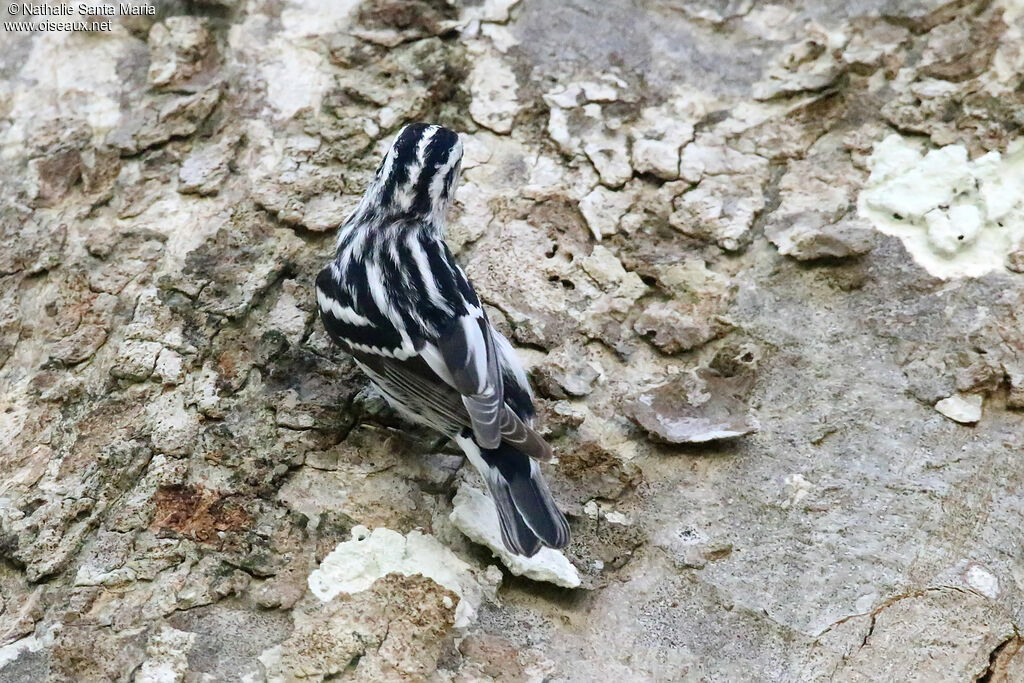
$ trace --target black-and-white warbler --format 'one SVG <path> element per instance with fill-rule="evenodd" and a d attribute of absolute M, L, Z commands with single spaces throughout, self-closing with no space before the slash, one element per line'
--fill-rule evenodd
<path fill-rule="evenodd" d="M 554 503 L 537 463 L 551 458 L 551 448 L 532 428 L 535 412 L 529 383 L 509 341 L 490 325 L 473 287 L 445 244 L 442 230 L 460 172 L 463 149 L 457 133 L 439 126 L 416 123 L 403 127 L 353 214 L 340 226 L 335 257 L 316 277 L 316 292 L 321 318 L 332 340 L 352 355 L 397 411 L 454 439 L 485 480 L 497 508 L 503 542 L 514 553 L 532 557 L 542 545 L 560 549 L 570 541 L 567 521 Z"/>

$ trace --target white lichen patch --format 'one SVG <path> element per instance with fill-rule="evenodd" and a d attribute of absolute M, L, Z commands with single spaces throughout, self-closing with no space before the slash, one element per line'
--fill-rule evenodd
<path fill-rule="evenodd" d="M 967 149 L 960 145 L 949 145 L 923 153 L 918 146 L 894 133 L 877 144 L 868 162 L 871 172 L 867 187 L 860 195 L 858 206 L 860 214 L 870 220 L 878 231 L 900 238 L 915 261 L 939 278 L 976 277 L 1004 267 L 1006 258 L 1024 238 L 1024 196 L 1019 192 L 1024 183 L 1024 139 L 1013 142 L 1003 155 L 994 151 L 972 161 L 968 159 Z"/>
<path fill-rule="evenodd" d="M 364 527 L 358 526 L 352 529 L 352 540 L 340 543 L 309 576 L 308 583 L 314 595 L 326 603 L 342 592 L 352 594 L 366 590 L 378 579 L 392 573 L 408 576 L 420 574 L 455 592 L 460 598 L 455 614 L 455 627 L 467 627 L 474 619 L 479 606 L 490 590 L 481 583 L 470 565 L 460 559 L 432 536 L 414 530 L 405 536 L 388 528 L 378 528 L 371 532 Z"/>
<path fill-rule="evenodd" d="M 999 596 L 1000 590 L 999 582 L 996 576 L 991 573 L 987 568 L 977 563 L 971 563 L 968 567 L 963 576 L 965 583 L 972 589 L 990 599 L 995 599 Z"/>
<path fill-rule="evenodd" d="M 493 503 L 478 489 L 462 484 L 453 501 L 454 508 L 449 517 L 455 526 L 471 540 L 487 547 L 513 574 L 539 581 L 546 581 L 562 587 L 575 588 L 580 585 L 580 578 L 576 569 L 560 551 L 543 547 L 534 557 L 527 558 L 511 553 L 502 543 L 499 522 Z"/>

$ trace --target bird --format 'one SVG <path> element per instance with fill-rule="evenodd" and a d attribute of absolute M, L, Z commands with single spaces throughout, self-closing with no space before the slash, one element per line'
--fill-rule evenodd
<path fill-rule="evenodd" d="M 454 258 L 444 238 L 446 219 L 460 175 L 464 147 L 457 132 L 439 125 L 416 122 L 401 128 L 355 209 L 339 227 L 334 257 L 317 275 L 315 285 L 319 314 L 329 338 L 349 355 L 398 413 L 454 441 L 483 478 L 496 508 L 503 544 L 512 553 L 532 558 L 542 547 L 560 549 L 570 542 L 569 524 L 553 499 L 538 463 L 552 459 L 552 448 L 534 429 L 536 413 L 531 385 L 511 343 L 491 323 L 470 280 Z"/>

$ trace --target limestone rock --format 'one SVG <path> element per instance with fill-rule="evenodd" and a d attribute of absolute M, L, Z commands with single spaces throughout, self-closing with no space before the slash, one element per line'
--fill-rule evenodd
<path fill-rule="evenodd" d="M 836 53 L 844 41 L 841 33 L 830 33 L 819 25 L 808 26 L 807 38 L 788 47 L 769 68 L 766 78 L 753 86 L 753 94 L 758 99 L 764 100 L 805 91 L 819 90 L 833 83 L 844 71 L 845 66 L 836 57 Z"/>
<path fill-rule="evenodd" d="M 220 100 L 223 91 L 217 84 L 191 94 L 164 96 L 147 101 L 122 122 L 118 128 L 112 131 L 108 139 L 109 144 L 130 155 L 151 147 L 164 143 L 173 138 L 192 135 L 210 115 Z"/>
<path fill-rule="evenodd" d="M 981 419 L 983 397 L 976 394 L 963 395 L 957 394 L 941 400 L 935 404 L 936 410 L 951 420 L 965 424 L 975 424 Z"/>
<path fill-rule="evenodd" d="M 408 2 L 402 2 L 398 0 L 375 0 L 361 7 L 356 15 L 360 26 L 353 33 L 363 40 L 387 47 L 394 47 L 408 41 L 414 41 L 430 36 L 441 35 L 457 26 L 455 9 L 451 4 L 419 0 Z"/>
<path fill-rule="evenodd" d="M 710 241 L 729 251 L 741 250 L 748 240 L 748 233 L 756 215 L 764 206 L 762 191 L 766 176 L 758 174 L 737 176 L 721 175 L 707 176 L 694 188 L 676 197 L 673 203 L 674 211 L 669 220 L 670 224 L 682 233 Z"/>
<path fill-rule="evenodd" d="M 684 145 L 693 139 L 695 124 L 702 110 L 684 100 L 673 99 L 668 106 L 650 107 L 643 110 L 640 120 L 632 125 L 633 141 L 631 147 L 632 166 L 638 173 L 650 173 L 664 180 L 673 180 L 679 177 L 680 154 Z"/>
<path fill-rule="evenodd" d="M 858 171 L 846 160 L 820 155 L 810 159 L 791 162 L 779 185 L 780 205 L 772 214 L 765 229 L 766 235 L 782 254 L 801 260 L 825 258 L 842 258 L 864 254 L 873 247 L 871 224 L 857 216 L 855 211 Z"/>
<path fill-rule="evenodd" d="M 454 625 L 454 594 L 430 579 L 419 575 L 407 576 L 390 574 L 372 583 L 370 589 L 352 595 L 340 594 L 326 603 L 306 602 L 297 611 L 295 629 L 285 642 L 264 651 L 260 656 L 268 681 L 281 681 L 312 677 L 320 680 L 340 674 L 352 667 L 358 677 L 367 680 L 423 679 L 436 671 L 438 659 L 446 637 Z"/>
<path fill-rule="evenodd" d="M 194 645 L 197 634 L 190 632 L 181 631 L 168 627 L 164 627 L 150 639 L 146 651 L 147 658 L 139 670 L 137 677 L 140 681 L 155 681 L 183 680 L 188 670 L 187 655 Z"/>
<path fill-rule="evenodd" d="M 147 77 L 150 84 L 159 87 L 179 87 L 201 72 L 212 67 L 212 62 L 216 56 L 212 38 L 203 21 L 198 18 L 189 16 L 172 16 L 153 25 L 149 33 L 150 62 Z"/>
<path fill-rule="evenodd" d="M 114 376 L 136 381 L 141 381 L 146 379 L 153 373 L 157 360 L 162 348 L 158 343 L 145 341 L 131 340 L 126 340 L 119 351 L 115 366 L 111 371 Z"/>
<path fill-rule="evenodd" d="M 747 408 L 737 396 L 731 383 L 707 371 L 683 375 L 668 383 L 639 394 L 627 407 L 627 414 L 654 438 L 669 443 L 697 443 L 741 437 L 756 432 L 759 423 L 748 413 Z"/>
<path fill-rule="evenodd" d="M 694 307 L 682 305 L 676 302 L 653 302 L 643 311 L 634 324 L 636 332 L 651 338 L 651 342 L 666 353 L 676 353 L 689 350 L 704 344 L 718 336 L 728 328 L 718 320 L 702 316 Z"/>
<path fill-rule="evenodd" d="M 603 185 L 613 189 L 620 187 L 630 179 L 633 173 L 630 157 L 628 136 L 620 119 L 603 115 L 603 103 L 617 101 L 621 98 L 618 88 L 623 85 L 612 79 L 603 83 L 573 83 L 561 89 L 547 93 L 544 97 L 550 108 L 548 123 L 548 133 L 564 154 L 584 156 L 597 172 Z"/>
<path fill-rule="evenodd" d="M 549 353 L 544 362 L 534 370 L 533 377 L 537 390 L 554 398 L 580 397 L 590 394 L 603 374 L 603 370 L 599 363 L 588 358 L 585 350 L 574 344 L 567 344 Z"/>
<path fill-rule="evenodd" d="M 851 675 L 870 677 L 900 677 L 911 672 L 934 676 L 984 671 L 988 662 L 985 658 L 995 642 L 1002 642 L 1010 635 L 1005 618 L 979 595 L 969 592 L 960 593 L 946 589 L 933 589 L 922 594 L 898 600 L 873 616 L 875 626 L 866 652 L 859 652 L 847 665 Z M 933 624 L 937 638 L 945 644 L 939 649 L 947 654 L 937 660 L 933 657 L 878 657 L 879 651 L 898 653 L 909 636 L 905 625 L 909 619 L 924 619 Z M 952 603 L 962 607 L 958 609 L 949 609 Z"/>
<path fill-rule="evenodd" d="M 898 0 L 870 3 L 759 3 L 742 0 L 563 2 L 556 0 L 282 0 L 272 3 L 207 0 L 114 18 L 109 31 L 7 31 L 0 80 L 0 680 L 439 680 L 1022 680 L 1021 566 L 1024 339 L 1022 156 L 1024 45 L 1020 2 Z M 312 282 L 397 131 L 410 121 L 438 122 L 461 133 L 466 154 L 446 233 L 492 324 L 510 340 L 537 390 L 535 427 L 555 449 L 544 476 L 572 526 L 572 543 L 539 568 L 506 555 L 494 530 L 493 509 L 459 450 L 394 412 L 318 322 Z"/>
<path fill-rule="evenodd" d="M 30 160 L 28 164 L 29 181 L 34 187 L 30 194 L 38 206 L 50 206 L 65 198 L 75 183 L 80 179 L 82 172 L 82 155 L 78 150 L 68 149 Z"/>
<path fill-rule="evenodd" d="M 379 528 L 371 532 L 364 527 L 355 527 L 352 533 L 352 540 L 344 542 L 332 551 L 309 577 L 309 585 L 314 595 L 322 601 L 328 602 L 341 593 L 355 594 L 368 589 L 380 578 L 392 574 L 411 575 L 418 574 L 433 580 L 459 597 L 453 614 L 455 626 L 467 626 L 473 621 L 487 590 L 474 573 L 473 568 L 459 559 L 430 536 L 415 531 L 405 536 L 389 529 Z"/>
<path fill-rule="evenodd" d="M 586 137 L 583 142 L 583 150 L 587 157 L 596 169 L 603 184 L 613 188 L 621 187 L 632 175 L 633 170 L 629 160 L 626 138 L 617 131 L 605 131 L 596 132 Z"/>
<path fill-rule="evenodd" d="M 621 219 L 627 212 L 632 204 L 632 198 L 627 191 L 621 191 L 611 190 L 603 186 L 598 186 L 579 201 L 579 208 L 595 239 L 599 241 L 603 238 L 618 233 Z"/>
<path fill-rule="evenodd" d="M 655 301 L 648 305 L 633 324 L 637 333 L 648 337 L 655 346 L 667 353 L 677 353 L 698 347 L 722 335 L 732 327 L 726 315 L 732 296 L 731 288 L 726 278 L 708 269 L 703 261 L 691 260 L 683 263 L 661 266 L 655 269 L 658 286 L 673 297 L 667 301 Z"/>
<path fill-rule="evenodd" d="M 472 487 L 462 485 L 455 496 L 451 518 L 456 527 L 471 540 L 486 546 L 513 574 L 539 581 L 544 581 L 568 588 L 574 588 L 580 585 L 579 573 L 560 551 L 544 547 L 534 557 L 528 558 L 510 553 L 503 545 L 497 513 L 488 497 Z"/>
<path fill-rule="evenodd" d="M 484 55 L 477 59 L 470 77 L 470 87 L 473 98 L 469 110 L 475 121 L 497 133 L 508 134 L 511 130 L 515 116 L 520 107 L 516 93 L 517 85 L 515 75 L 504 61 L 494 55 Z"/>
<path fill-rule="evenodd" d="M 573 431 L 573 438 L 561 440 L 557 445 L 558 467 L 550 470 L 548 477 L 551 488 L 560 504 L 567 506 L 573 505 L 581 507 L 595 499 L 610 501 L 621 499 L 639 486 L 643 480 L 642 472 L 636 465 L 614 449 L 604 445 L 598 439 Z M 568 507 L 568 511 L 572 512 L 574 508 Z"/>
<path fill-rule="evenodd" d="M 207 195 L 216 194 L 230 171 L 228 166 L 232 159 L 239 140 L 235 138 L 229 138 L 210 145 L 206 145 L 195 150 L 184 159 L 178 176 L 180 192 Z"/>

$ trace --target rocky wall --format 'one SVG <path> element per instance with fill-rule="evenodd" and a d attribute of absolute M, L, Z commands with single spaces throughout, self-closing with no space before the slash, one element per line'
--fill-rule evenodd
<path fill-rule="evenodd" d="M 0 73 L 0 680 L 271 681 L 1024 680 L 1024 211 L 1024 7 L 1015 1 L 862 0 L 857 2 L 464 0 L 202 0 L 148 5 L 95 33 L 4 30 Z M 455 449 L 394 415 L 316 321 L 312 282 L 394 133 L 409 120 L 435 121 L 461 131 L 467 155 L 447 238 L 498 325 L 518 348 L 537 390 L 543 431 L 559 455 L 546 474 L 572 525 L 573 544 L 526 562 L 502 552 L 480 482 Z"/>

